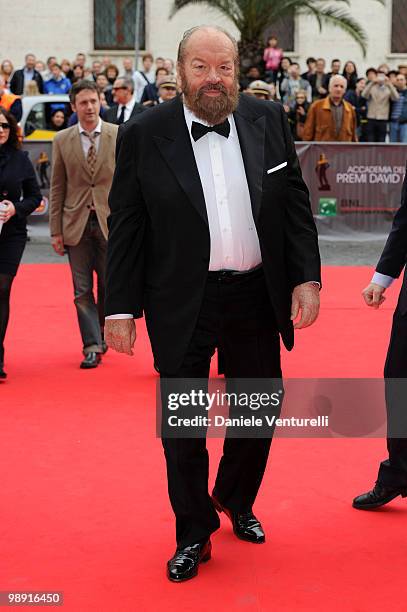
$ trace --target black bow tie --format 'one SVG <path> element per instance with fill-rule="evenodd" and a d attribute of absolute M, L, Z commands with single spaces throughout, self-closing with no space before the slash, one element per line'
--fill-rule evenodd
<path fill-rule="evenodd" d="M 192 122 L 191 132 L 194 142 L 198 140 L 206 134 L 210 132 L 215 132 L 227 138 L 228 138 L 230 133 L 230 124 L 228 118 L 225 121 L 219 124 L 212 126 L 207 126 L 195 121 Z"/>

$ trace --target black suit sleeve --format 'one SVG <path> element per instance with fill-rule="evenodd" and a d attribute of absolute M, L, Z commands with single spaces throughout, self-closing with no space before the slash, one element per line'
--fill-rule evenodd
<path fill-rule="evenodd" d="M 16 215 L 21 218 L 24 218 L 31 214 L 39 205 L 41 203 L 42 197 L 33 166 L 28 156 L 28 152 L 23 152 L 22 159 L 22 172 L 24 177 L 22 183 L 22 191 L 23 199 L 15 204 L 16 211 Z"/>
<path fill-rule="evenodd" d="M 106 110 L 104 117 L 104 121 L 105 121 L 109 123 L 116 124 L 117 122 L 117 105 Z"/>
<path fill-rule="evenodd" d="M 17 122 L 21 121 L 22 114 L 23 112 L 21 99 L 17 99 L 11 106 L 10 111 L 14 116 L 15 117 Z"/>
<path fill-rule="evenodd" d="M 11 79 L 10 84 L 10 92 L 16 95 L 22 95 L 23 91 L 23 85 L 22 87 L 23 82 L 23 78 L 22 71 L 20 70 L 16 70 L 18 71 L 15 71 Z"/>
<path fill-rule="evenodd" d="M 132 118 L 145 111 L 146 109 L 147 111 L 146 107 L 141 104 L 137 103 L 136 103 L 134 107 L 132 112 L 131 117 Z"/>
<path fill-rule="evenodd" d="M 401 205 L 394 218 L 392 228 L 376 269 L 377 272 L 390 276 L 394 278 L 398 278 L 406 263 L 407 251 L 407 173 L 402 187 Z"/>
<path fill-rule="evenodd" d="M 291 288 L 308 281 L 314 281 L 321 282 L 320 259 L 317 232 L 310 204 L 308 189 L 303 179 L 294 143 L 290 131 L 286 114 L 282 106 L 280 112 L 286 145 L 288 182 L 287 203 L 285 210 L 285 232 L 286 258 L 290 279 Z"/>
<path fill-rule="evenodd" d="M 106 278 L 106 289 L 105 310 L 106 316 L 122 313 L 133 314 L 134 318 L 139 318 L 143 316 L 144 262 L 145 257 L 144 248 L 147 214 L 137 174 L 136 126 L 132 121 L 131 125 L 122 125 L 119 129 L 116 150 L 116 166 L 109 198 L 109 204 L 111 212 L 108 221 L 109 233 Z"/>
<path fill-rule="evenodd" d="M 145 86 L 140 100 L 140 104 L 142 104 L 147 101 L 151 99 L 149 88 L 148 86 Z"/>

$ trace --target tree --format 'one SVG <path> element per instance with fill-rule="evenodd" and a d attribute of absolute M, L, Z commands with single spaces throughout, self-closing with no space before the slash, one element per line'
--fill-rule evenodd
<path fill-rule="evenodd" d="M 240 33 L 239 49 L 242 67 L 246 67 L 253 64 L 257 65 L 261 62 L 264 45 L 264 32 L 282 17 L 304 15 L 314 16 L 318 22 L 320 30 L 325 23 L 337 26 L 349 34 L 359 45 L 365 58 L 367 47 L 367 36 L 361 25 L 341 6 L 335 6 L 340 3 L 350 6 L 350 0 L 331 0 L 335 5 L 328 5 L 324 0 L 174 0 L 171 12 L 171 17 L 183 7 L 196 4 L 205 4 L 209 7 L 216 9 L 232 21 Z M 375 0 L 384 5 L 386 0 Z"/>

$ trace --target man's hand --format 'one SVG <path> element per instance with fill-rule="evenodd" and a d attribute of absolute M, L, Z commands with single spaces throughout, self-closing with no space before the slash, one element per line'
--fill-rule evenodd
<path fill-rule="evenodd" d="M 51 241 L 52 246 L 55 252 L 59 255 L 63 256 L 65 251 L 64 246 L 64 244 L 63 235 L 54 235 L 56 236 L 52 236 Z"/>
<path fill-rule="evenodd" d="M 15 215 L 16 211 L 14 204 L 10 201 L 8 200 L 4 200 L 0 202 L 0 203 L 8 207 L 4 210 L 0 210 L 0 222 L 7 223 L 10 219 L 11 217 Z"/>
<path fill-rule="evenodd" d="M 133 355 L 133 350 L 136 338 L 136 328 L 134 319 L 105 319 L 104 337 L 105 341 L 109 347 L 118 352 Z"/>
<path fill-rule="evenodd" d="M 301 319 L 294 325 L 294 329 L 299 329 L 307 327 L 314 323 L 318 316 L 320 303 L 319 292 L 319 287 L 310 283 L 304 283 L 295 287 L 292 296 L 291 320 L 295 320 L 301 309 Z"/>
<path fill-rule="evenodd" d="M 371 282 L 362 292 L 363 297 L 367 305 L 376 309 L 378 309 L 385 300 L 386 299 L 383 295 L 385 288 L 380 285 L 376 283 Z"/>

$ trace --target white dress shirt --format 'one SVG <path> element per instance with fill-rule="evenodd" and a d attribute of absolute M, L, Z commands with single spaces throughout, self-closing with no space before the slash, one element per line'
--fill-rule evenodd
<path fill-rule="evenodd" d="M 24 79 L 24 87 L 26 86 L 28 82 L 32 81 L 34 78 L 34 69 L 29 70 L 28 68 L 24 67 L 23 71 Z"/>
<path fill-rule="evenodd" d="M 233 115 L 229 115 L 230 133 L 228 138 L 213 132 L 208 133 L 195 142 L 191 134 L 192 121 L 204 123 L 201 119 L 196 118 L 192 112 L 184 106 L 184 113 L 203 190 L 207 212 L 210 237 L 210 256 L 209 271 L 230 270 L 244 272 L 256 267 L 261 263 L 260 247 L 252 212 L 249 190 L 236 127 Z M 130 314 L 109 315 L 107 318 L 133 318 Z"/>
<path fill-rule="evenodd" d="M 377 284 L 385 288 L 388 288 L 392 284 L 395 279 L 393 277 L 376 272 L 375 272 L 371 281 L 372 282 Z"/>
<path fill-rule="evenodd" d="M 184 106 L 184 113 L 203 190 L 207 212 L 210 236 L 210 256 L 209 271 L 224 270 L 247 271 L 261 264 L 260 246 L 253 217 L 248 185 L 236 127 L 233 115 L 229 115 L 230 130 L 229 139 L 214 132 L 210 132 L 195 142 L 190 132 L 193 120 L 203 124 L 202 120 L 196 118 L 192 112 Z"/>
<path fill-rule="evenodd" d="M 128 121 L 130 117 L 136 103 L 136 99 L 134 95 L 126 105 L 120 104 L 118 106 L 117 115 L 117 119 L 118 119 L 121 113 L 123 107 L 123 105 L 125 109 L 124 114 L 124 122 Z"/>
<path fill-rule="evenodd" d="M 86 130 L 85 130 L 78 121 L 78 127 L 80 135 L 81 143 L 85 159 L 87 159 L 88 152 L 91 145 L 90 139 L 85 134 Z M 100 139 L 99 137 L 101 133 L 102 127 L 102 121 L 100 117 L 96 128 L 90 133 L 96 135 L 95 142 L 96 153 L 98 152 Z"/>

